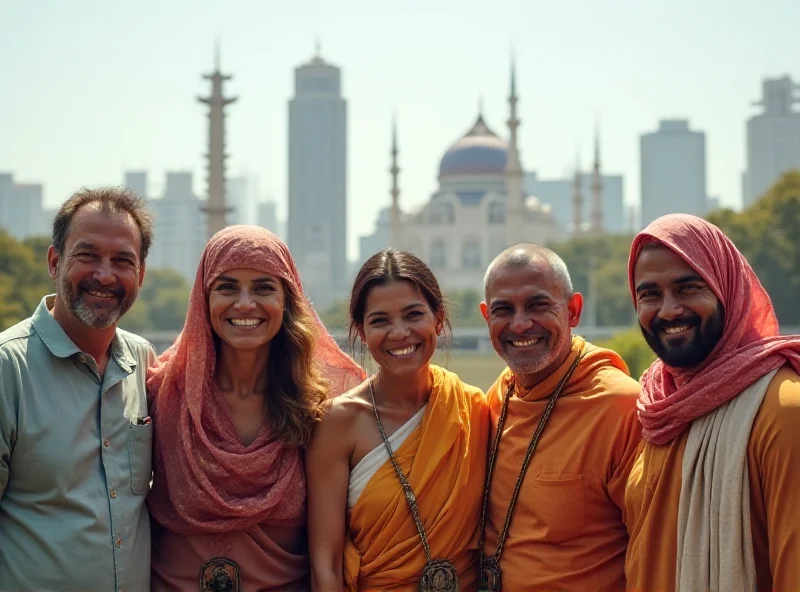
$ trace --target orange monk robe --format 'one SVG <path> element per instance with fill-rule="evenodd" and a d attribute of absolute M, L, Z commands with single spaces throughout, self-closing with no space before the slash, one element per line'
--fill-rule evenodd
<path fill-rule="evenodd" d="M 578 355 L 584 355 L 556 404 L 533 455 L 521 488 L 500 563 L 503 590 L 611 591 L 625 589 L 624 560 L 628 537 L 622 509 L 625 483 L 640 437 L 635 405 L 639 392 L 639 384 L 629 376 L 626 365 L 616 353 L 590 344 L 575 336 L 569 357 L 554 373 L 532 389 L 517 391 L 510 401 L 493 476 L 484 550 L 488 557 L 494 554 L 512 493 L 518 478 L 527 447 L 547 405 L 547 400 Z M 511 375 L 507 368 L 487 394 L 494 436 L 502 403 Z"/>
<path fill-rule="evenodd" d="M 772 379 L 751 430 L 747 453 L 751 513 L 750 517 L 758 592 L 800 590 L 800 447 L 800 376 L 788 367 L 783 367 Z M 659 446 L 642 441 L 629 477 L 625 500 L 631 526 L 631 538 L 626 565 L 629 590 L 640 592 L 671 592 L 676 590 L 677 534 L 679 501 L 682 483 L 682 463 L 689 429 L 667 445 Z"/>
<path fill-rule="evenodd" d="M 461 590 L 475 590 L 477 547 L 477 530 L 483 494 L 488 434 L 488 412 L 484 395 L 479 389 L 462 383 L 455 374 L 432 365 L 433 388 L 421 423 L 394 453 L 416 496 L 420 514 L 428 538 L 432 559 L 450 559 L 459 571 Z M 394 468 L 388 459 L 372 477 L 358 499 L 349 517 L 349 534 L 345 552 L 345 589 L 350 590 L 418 590 L 420 576 L 426 561 L 420 538 Z"/>

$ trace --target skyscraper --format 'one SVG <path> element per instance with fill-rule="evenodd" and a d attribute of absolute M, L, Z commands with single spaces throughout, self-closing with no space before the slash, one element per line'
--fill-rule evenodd
<path fill-rule="evenodd" d="M 194 280 L 200 256 L 207 240 L 203 210 L 203 201 L 196 196 L 193 189 L 193 176 L 191 172 L 167 172 L 163 198 L 151 200 L 150 204 L 155 215 L 155 240 L 147 262 L 151 268 L 170 268 L 177 271 L 190 282 Z"/>
<path fill-rule="evenodd" d="M 2 173 L 0 177 L 0 227 L 17 239 L 22 239 L 32 236 L 48 235 L 51 230 L 50 226 L 52 220 L 43 215 L 43 185 L 28 183 L 22 184 L 16 183 L 11 173 Z"/>
<path fill-rule="evenodd" d="M 295 68 L 295 95 L 289 102 L 288 224 L 288 245 L 300 269 L 304 271 L 303 280 L 316 304 L 323 305 L 323 300 L 330 295 L 331 290 L 341 290 L 347 280 L 346 250 L 347 222 L 346 218 L 347 106 L 341 92 L 341 70 L 322 58 L 317 47 L 317 54 L 309 62 Z"/>
<path fill-rule="evenodd" d="M 124 175 L 124 186 L 134 192 L 139 196 L 143 198 L 148 198 L 148 175 L 146 171 L 126 171 Z"/>
<path fill-rule="evenodd" d="M 640 140 L 641 212 L 641 225 L 645 226 L 661 216 L 672 213 L 687 213 L 703 217 L 707 212 L 706 155 L 706 142 L 704 133 L 690 130 L 688 120 L 674 120 L 662 120 L 657 131 L 642 135 Z"/>
<path fill-rule="evenodd" d="M 245 224 L 252 224 L 252 215 L 250 209 L 250 185 L 247 177 L 230 177 L 226 179 L 226 207 L 230 208 L 227 217 L 227 221 L 229 225 Z"/>
<path fill-rule="evenodd" d="M 754 104 L 763 107 L 763 112 L 750 118 L 746 125 L 747 145 L 747 169 L 742 178 L 743 204 L 746 208 L 753 203 L 777 181 L 781 174 L 791 169 L 800 169 L 800 112 L 793 110 L 793 105 L 800 102 L 800 98 L 794 94 L 799 87 L 787 76 L 775 79 L 765 79 L 762 84 L 762 100 Z"/>

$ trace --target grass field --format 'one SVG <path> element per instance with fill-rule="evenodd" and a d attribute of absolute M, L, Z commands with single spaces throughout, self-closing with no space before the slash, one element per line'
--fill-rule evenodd
<path fill-rule="evenodd" d="M 506 365 L 504 361 L 494 353 L 488 354 L 483 354 L 467 352 L 452 352 L 449 357 L 449 364 L 445 355 L 436 355 L 435 362 L 455 373 L 466 383 L 479 387 L 485 392 L 494 382 Z"/>

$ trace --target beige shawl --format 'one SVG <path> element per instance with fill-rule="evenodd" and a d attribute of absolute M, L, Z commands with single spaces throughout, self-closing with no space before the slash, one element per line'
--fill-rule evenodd
<path fill-rule="evenodd" d="M 756 578 L 750 519 L 750 496 L 747 457 L 751 429 L 768 387 L 777 370 L 772 370 L 735 397 L 708 414 L 695 420 L 690 429 L 682 464 L 682 484 L 679 504 L 676 584 L 678 592 L 755 592 Z"/>

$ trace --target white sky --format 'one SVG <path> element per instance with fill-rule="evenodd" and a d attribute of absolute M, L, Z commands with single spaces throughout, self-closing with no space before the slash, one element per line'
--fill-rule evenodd
<path fill-rule="evenodd" d="M 285 215 L 287 172 L 287 102 L 293 91 L 293 68 L 313 55 L 315 38 L 321 37 L 323 56 L 343 68 L 343 87 L 349 110 L 349 256 L 354 256 L 358 235 L 370 232 L 378 209 L 388 202 L 390 118 L 395 109 L 399 120 L 402 202 L 407 205 L 424 201 L 436 187 L 437 164 L 446 147 L 472 125 L 480 96 L 489 126 L 505 136 L 510 48 L 516 48 L 520 97 L 522 158 L 526 168 L 552 178 L 571 170 L 578 147 L 588 164 L 595 118 L 601 122 L 604 171 L 624 174 L 627 202 L 639 202 L 638 136 L 656 128 L 659 118 L 688 117 L 693 128 L 707 132 L 709 195 L 721 197 L 723 204 L 738 206 L 744 155 L 744 124 L 760 94 L 761 77 L 788 74 L 800 80 L 800 0 L 561 0 L 557 3 L 531 0 L 425 0 L 383 1 L 173 0 L 40 0 L 28 2 L 0 1 L 0 62 L 3 74 L 0 92 L 0 170 L 13 172 L 18 182 L 44 182 L 47 205 L 57 205 L 79 186 L 121 182 L 124 170 L 147 169 L 151 177 L 151 193 L 159 194 L 166 170 L 194 170 L 196 193 L 205 192 L 203 161 L 207 131 L 204 108 L 193 99 L 209 90 L 201 75 L 211 69 L 215 36 L 221 39 L 223 69 L 235 76 L 227 91 L 240 97 L 228 117 L 229 173 L 258 176 L 260 196 L 271 196 Z"/>

